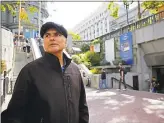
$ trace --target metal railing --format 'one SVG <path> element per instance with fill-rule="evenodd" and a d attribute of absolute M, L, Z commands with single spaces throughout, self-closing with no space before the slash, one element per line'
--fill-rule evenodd
<path fill-rule="evenodd" d="M 164 11 L 162 11 L 160 12 L 152 15 L 142 19 L 130 24 L 116 30 L 106 34 L 99 37 L 98 38 L 102 39 L 100 40 L 105 40 L 110 39 L 117 36 L 121 36 L 120 35 L 125 33 L 129 31 L 134 31 L 134 30 L 142 28 L 156 23 L 164 20 Z"/>
<path fill-rule="evenodd" d="M 119 83 L 121 81 L 116 78 L 112 77 L 111 76 L 112 88 L 114 87 L 114 81 Z M 125 85 L 130 89 L 135 89 L 133 87 L 128 84 Z M 122 81 L 121 84 L 122 85 L 123 85 Z"/>
<path fill-rule="evenodd" d="M 164 11 L 160 11 L 162 12 L 157 13 L 142 19 L 130 24 L 116 30 L 100 36 L 96 38 L 99 38 L 104 41 L 115 37 L 120 36 L 120 35 L 130 31 L 134 31 L 134 30 L 142 28 L 156 23 L 164 20 Z M 86 41 L 84 42 L 90 42 L 90 40 Z M 77 41 L 78 44 L 80 41 Z M 74 44 L 75 45 L 76 45 L 75 41 Z"/>
<path fill-rule="evenodd" d="M 42 55 L 38 45 L 35 39 L 31 38 L 30 40 L 32 52 L 34 59 L 34 60 L 39 58 L 43 56 Z"/>

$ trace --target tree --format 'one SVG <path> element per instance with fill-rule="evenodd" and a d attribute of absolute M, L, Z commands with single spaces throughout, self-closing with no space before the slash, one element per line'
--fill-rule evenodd
<path fill-rule="evenodd" d="M 159 8 L 163 6 L 164 6 L 164 1 L 146 1 L 141 4 L 142 9 L 143 7 L 144 9 L 141 14 L 145 11 L 148 10 L 152 13 L 154 14 L 157 13 Z"/>
<path fill-rule="evenodd" d="M 164 5 L 164 1 L 159 2 L 161 1 L 145 1 L 141 3 L 141 6 L 143 9 L 142 13 L 140 10 L 140 1 L 136 1 L 138 2 L 138 19 L 141 19 L 143 13 L 147 10 L 148 10 L 152 13 L 154 14 L 158 12 L 158 8 L 159 8 Z M 119 8 L 114 2 L 110 2 L 108 5 L 108 9 L 109 9 L 111 14 L 110 15 L 115 18 L 118 18 L 118 14 Z M 129 2 L 133 2 L 131 1 L 123 0 L 124 5 Z"/>
<path fill-rule="evenodd" d="M 3 1 L 2 3 L 1 1 L 0 8 L 2 12 L 8 11 L 12 14 L 10 15 L 16 16 L 17 10 L 18 7 L 19 9 L 20 3 L 19 1 L 15 2 L 11 2 Z M 34 6 L 29 6 L 25 5 L 28 7 L 24 8 L 20 8 L 22 9 L 18 11 L 20 11 L 19 17 L 20 15 L 20 20 L 26 21 L 30 21 L 29 20 L 28 16 L 27 11 L 31 13 L 34 13 L 38 12 L 38 8 Z M 22 1 L 21 4 L 26 4 L 26 2 Z"/>
<path fill-rule="evenodd" d="M 80 35 L 70 31 L 68 33 L 72 36 L 72 40 L 75 41 L 80 41 L 81 39 Z"/>
<path fill-rule="evenodd" d="M 81 47 L 81 51 L 84 52 L 86 52 L 90 50 L 90 46 L 87 44 L 83 44 Z"/>
<path fill-rule="evenodd" d="M 108 4 L 108 8 L 110 11 L 110 16 L 114 17 L 115 19 L 119 17 L 118 14 L 119 6 L 112 1 Z"/>

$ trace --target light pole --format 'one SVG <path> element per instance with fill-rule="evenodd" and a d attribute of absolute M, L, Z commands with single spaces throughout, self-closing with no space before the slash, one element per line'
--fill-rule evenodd
<path fill-rule="evenodd" d="M 40 21 L 42 17 L 41 16 L 41 0 L 39 3 L 39 7 L 38 16 L 39 14 L 38 22 L 39 20 L 38 25 L 38 29 L 39 27 L 38 32 L 38 36 L 40 39 L 40 31 L 41 25 Z"/>
<path fill-rule="evenodd" d="M 19 20 L 18 24 L 19 22 L 18 29 L 18 40 L 20 44 L 20 35 L 21 23 L 21 17 L 20 19 L 21 13 L 21 8 L 22 10 L 21 5 L 21 0 L 20 0 L 19 9 L 19 19 L 17 20 Z"/>
<path fill-rule="evenodd" d="M 127 1 L 125 1 L 123 2 L 126 9 L 127 19 L 127 25 L 129 25 L 128 13 L 129 7 L 133 2 L 133 0 L 129 2 Z"/>

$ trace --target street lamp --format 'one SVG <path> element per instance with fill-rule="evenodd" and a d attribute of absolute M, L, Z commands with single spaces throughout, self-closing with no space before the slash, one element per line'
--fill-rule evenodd
<path fill-rule="evenodd" d="M 39 3 L 39 7 L 38 16 L 39 14 L 38 22 L 38 26 L 39 24 L 38 29 L 39 27 L 38 32 L 38 36 L 40 39 L 40 31 L 41 25 L 40 21 L 42 17 L 41 16 L 41 0 Z"/>
<path fill-rule="evenodd" d="M 131 1 L 127 2 L 129 1 L 125 1 L 123 2 L 124 4 L 125 9 L 126 7 L 127 20 L 127 25 L 129 25 L 128 13 L 129 7 L 133 2 L 133 0 Z"/>

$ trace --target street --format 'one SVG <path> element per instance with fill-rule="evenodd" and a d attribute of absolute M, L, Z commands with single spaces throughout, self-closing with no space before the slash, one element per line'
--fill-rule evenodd
<path fill-rule="evenodd" d="M 123 91 L 118 91 L 113 89 L 109 90 L 100 90 L 102 91 L 86 88 L 87 93 L 87 97 L 90 115 L 90 123 L 164 123 L 164 95 L 160 94 L 156 94 L 148 92 L 136 91 L 131 90 Z"/>
<path fill-rule="evenodd" d="M 98 90 L 87 88 L 86 87 L 87 100 L 89 109 L 90 117 L 90 122 L 88 123 L 164 123 L 164 95 L 162 94 L 156 94 L 148 92 L 137 91 L 129 90 L 125 91 L 121 90 L 122 91 L 118 91 L 114 89 L 106 90 Z M 12 96 L 8 95 L 5 102 L 2 106 L 2 110 L 6 109 L 8 103 L 11 97 Z"/>

